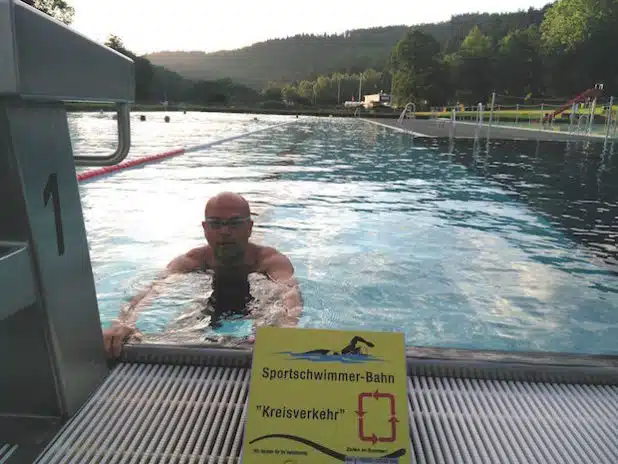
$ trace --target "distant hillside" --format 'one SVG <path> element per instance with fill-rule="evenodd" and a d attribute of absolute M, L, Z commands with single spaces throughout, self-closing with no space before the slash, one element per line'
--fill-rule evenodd
<path fill-rule="evenodd" d="M 137 103 L 160 104 L 165 101 L 176 103 L 180 102 L 204 105 L 212 104 L 219 105 L 235 104 L 250 105 L 260 101 L 260 94 L 253 89 L 234 82 L 229 79 L 209 80 L 192 80 L 182 76 L 162 66 L 154 65 L 146 58 L 137 56 L 125 47 L 122 41 L 118 36 L 110 35 L 105 45 L 134 60 L 135 66 L 135 98 Z"/>
<path fill-rule="evenodd" d="M 324 74 L 338 71 L 359 72 L 370 67 L 382 68 L 386 63 L 390 50 L 405 33 L 408 28 L 403 25 L 379 29 L 351 31 L 343 35 L 318 36 L 306 35 L 299 35 L 285 39 L 276 39 L 255 44 L 238 50 L 217 52 L 208 54 L 201 52 L 161 52 L 146 56 L 152 63 L 166 67 L 188 77 L 196 79 L 212 79 L 228 77 L 235 81 L 257 88 L 262 88 L 270 81 L 288 82 L 314 77 L 318 74 Z"/>
<path fill-rule="evenodd" d="M 261 90 L 270 82 L 293 82 L 335 72 L 359 72 L 368 68 L 383 69 L 387 64 L 392 48 L 404 35 L 410 26 L 395 26 L 353 30 L 337 35 L 299 35 L 283 39 L 273 39 L 236 50 L 207 53 L 197 51 L 185 52 L 161 52 L 145 55 L 153 64 L 163 66 L 191 79 L 211 79 L 229 78 L 239 83 Z M 447 51 L 455 51 L 472 28 L 477 24 L 481 31 L 495 41 L 499 40 L 511 30 L 541 24 L 546 7 L 541 10 L 531 9 L 512 13 L 496 14 L 469 14 L 453 16 L 450 21 L 416 26 L 423 31 L 434 36 Z"/>

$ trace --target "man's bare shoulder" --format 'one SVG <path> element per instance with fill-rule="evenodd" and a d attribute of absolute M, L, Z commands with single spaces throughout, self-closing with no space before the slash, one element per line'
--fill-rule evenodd
<path fill-rule="evenodd" d="M 210 247 L 207 245 L 203 246 L 202 246 L 195 248 L 194 248 L 187 252 L 185 256 L 186 256 L 190 259 L 203 259 L 210 251 Z"/>
<path fill-rule="evenodd" d="M 186 253 L 175 258 L 168 264 L 167 271 L 173 273 L 181 273 L 192 272 L 200 269 L 204 266 L 209 250 L 209 246 L 201 246 L 190 250 Z"/>
<path fill-rule="evenodd" d="M 259 246 L 259 252 L 258 257 L 260 270 L 274 280 L 285 280 L 293 278 L 294 274 L 294 268 L 289 258 L 275 248 L 266 246 Z"/>
<path fill-rule="evenodd" d="M 260 245 L 253 245 L 257 248 L 258 252 L 259 259 L 262 260 L 270 258 L 274 256 L 282 254 L 279 251 L 273 247 L 266 246 Z"/>
<path fill-rule="evenodd" d="M 259 245 L 255 245 L 258 250 L 258 262 L 261 264 L 272 262 L 280 262 L 285 261 L 289 262 L 289 259 L 280 251 L 273 247 Z"/>

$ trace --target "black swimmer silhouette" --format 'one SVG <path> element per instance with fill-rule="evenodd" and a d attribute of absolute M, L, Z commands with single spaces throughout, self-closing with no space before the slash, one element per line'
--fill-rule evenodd
<path fill-rule="evenodd" d="M 359 336 L 354 336 L 346 346 L 342 348 L 341 352 L 334 352 L 328 349 L 317 349 L 308 351 L 303 353 L 304 354 L 336 355 L 334 356 L 343 355 L 363 355 L 361 349 L 362 348 L 356 345 L 360 342 L 364 343 L 366 346 L 371 348 L 375 346 L 372 342 L 368 341 L 363 338 Z"/>

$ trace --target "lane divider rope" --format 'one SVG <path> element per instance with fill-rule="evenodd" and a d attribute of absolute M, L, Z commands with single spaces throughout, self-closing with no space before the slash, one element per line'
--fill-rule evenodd
<path fill-rule="evenodd" d="M 276 128 L 295 123 L 297 121 L 292 121 L 266 127 L 236 135 L 194 146 L 170 150 L 162 153 L 124 161 L 118 164 L 94 169 L 79 173 L 77 177 L 78 182 L 82 182 L 99 178 L 106 175 L 143 165 L 167 159 L 171 157 L 206 149 L 210 147 L 234 140 L 252 135 L 259 132 Z"/>

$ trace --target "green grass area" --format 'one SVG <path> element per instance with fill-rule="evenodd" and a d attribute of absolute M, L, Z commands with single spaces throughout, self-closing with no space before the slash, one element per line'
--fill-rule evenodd
<path fill-rule="evenodd" d="M 538 109 L 524 110 L 496 110 L 493 114 L 494 119 L 506 120 L 513 121 L 517 120 L 522 121 L 540 121 L 543 114 L 550 114 L 553 110 L 542 110 Z M 451 111 L 434 113 L 430 112 L 417 112 L 416 116 L 422 118 L 429 118 L 433 116 L 444 118 L 451 118 Z M 457 111 L 457 119 L 472 119 L 476 120 L 478 111 Z M 555 121 L 559 122 L 563 121 L 568 123 L 572 112 L 568 110 L 555 117 Z M 595 112 L 595 120 L 605 120 L 606 112 L 603 108 L 597 108 Z M 589 111 L 581 108 L 578 112 L 579 115 L 588 115 Z M 488 120 L 490 114 L 490 110 L 484 110 L 484 120 Z M 614 105 L 613 109 L 614 113 L 618 107 Z"/>

